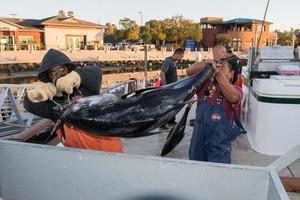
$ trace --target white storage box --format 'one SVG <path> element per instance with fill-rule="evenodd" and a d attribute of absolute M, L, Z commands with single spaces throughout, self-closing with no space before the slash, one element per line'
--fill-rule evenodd
<path fill-rule="evenodd" d="M 278 65 L 277 67 L 277 71 L 279 75 L 300 75 L 300 67 L 297 65 L 287 64 L 283 64 L 285 65 Z"/>
<path fill-rule="evenodd" d="M 281 75 L 279 76 L 271 76 L 270 79 L 254 79 L 250 94 L 247 100 L 250 104 L 248 108 L 246 116 L 243 116 L 243 122 L 248 133 L 248 137 L 252 148 L 258 152 L 270 155 L 282 155 L 300 143 L 300 99 L 300 76 L 285 76 Z"/>
<path fill-rule="evenodd" d="M 260 59 L 265 60 L 263 59 L 287 60 L 294 59 L 294 51 L 293 47 L 289 46 L 268 46 L 260 48 Z"/>

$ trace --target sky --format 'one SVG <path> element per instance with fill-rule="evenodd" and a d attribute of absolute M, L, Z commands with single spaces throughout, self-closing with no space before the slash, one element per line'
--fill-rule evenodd
<path fill-rule="evenodd" d="M 137 24 L 141 24 L 141 16 L 142 14 L 144 23 L 152 19 L 162 19 L 169 18 L 176 15 L 180 15 L 198 22 L 203 17 L 220 17 L 226 20 L 242 17 L 245 18 L 263 19 L 264 11 L 268 0 L 233 0 L 229 1 L 219 0 L 208 0 L 204 1 L 200 0 L 84 0 L 0 0 L 1 10 L 0 17 L 8 17 L 13 16 L 21 18 L 41 19 L 51 16 L 57 15 L 59 10 L 69 11 L 73 11 L 76 18 L 96 23 L 104 24 L 108 22 L 118 24 L 120 19 L 127 17 L 136 20 Z M 272 22 L 271 30 L 279 29 L 282 30 L 290 30 L 290 28 L 300 28 L 300 0 L 270 0 L 270 3 L 267 15 L 266 20 Z"/>

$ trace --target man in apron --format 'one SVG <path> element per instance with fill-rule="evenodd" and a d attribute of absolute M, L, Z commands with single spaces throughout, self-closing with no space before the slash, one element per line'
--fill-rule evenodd
<path fill-rule="evenodd" d="M 71 60 L 63 53 L 54 49 L 50 49 L 43 58 L 42 63 L 38 71 L 38 79 L 43 82 L 40 86 L 28 91 L 24 99 L 24 107 L 30 112 L 38 116 L 49 119 L 55 122 L 59 119 L 59 115 L 53 108 L 57 106 L 56 103 L 64 104 L 69 100 L 75 100 L 79 98 L 99 94 L 102 76 L 100 67 L 96 66 L 77 67 L 71 63 Z M 117 152 L 123 152 L 120 138 L 114 137 L 96 136 L 67 124 L 62 124 L 58 130 L 56 131 L 60 140 L 66 147 Z"/>
<path fill-rule="evenodd" d="M 226 50 L 224 46 L 219 45 L 214 48 L 214 60 L 210 60 L 206 63 L 198 64 L 198 66 L 191 66 L 188 72 L 196 72 L 195 67 L 199 70 L 206 64 L 210 64 L 213 68 L 215 72 L 214 77 L 209 81 L 197 93 L 197 97 L 198 101 L 197 105 L 195 125 L 190 147 L 189 154 L 191 160 L 225 163 L 231 163 L 231 143 L 242 131 L 242 129 L 235 113 L 235 108 L 241 102 L 243 95 L 241 88 L 233 86 L 236 78 L 233 61 L 225 59 L 226 55 Z"/>

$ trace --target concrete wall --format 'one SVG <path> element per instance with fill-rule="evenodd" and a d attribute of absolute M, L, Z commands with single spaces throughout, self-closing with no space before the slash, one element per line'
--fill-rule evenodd
<path fill-rule="evenodd" d="M 59 49 L 66 49 L 66 35 L 86 35 L 86 41 L 89 46 L 89 44 L 93 45 L 93 41 L 98 40 L 101 46 L 102 44 L 103 46 L 103 41 L 104 29 L 88 28 L 84 28 L 72 27 L 68 28 L 62 27 L 48 27 L 46 26 L 44 30 L 45 30 L 45 43 L 46 49 L 54 48 Z"/>

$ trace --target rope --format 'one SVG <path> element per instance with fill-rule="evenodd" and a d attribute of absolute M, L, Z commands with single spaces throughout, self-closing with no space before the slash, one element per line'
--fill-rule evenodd
<path fill-rule="evenodd" d="M 270 0 L 268 0 L 267 3 L 264 14 L 263 22 L 262 23 L 261 30 L 257 45 L 257 50 L 256 54 L 258 54 L 259 45 L 261 40 L 262 34 L 264 27 L 266 16 L 268 9 Z"/>

